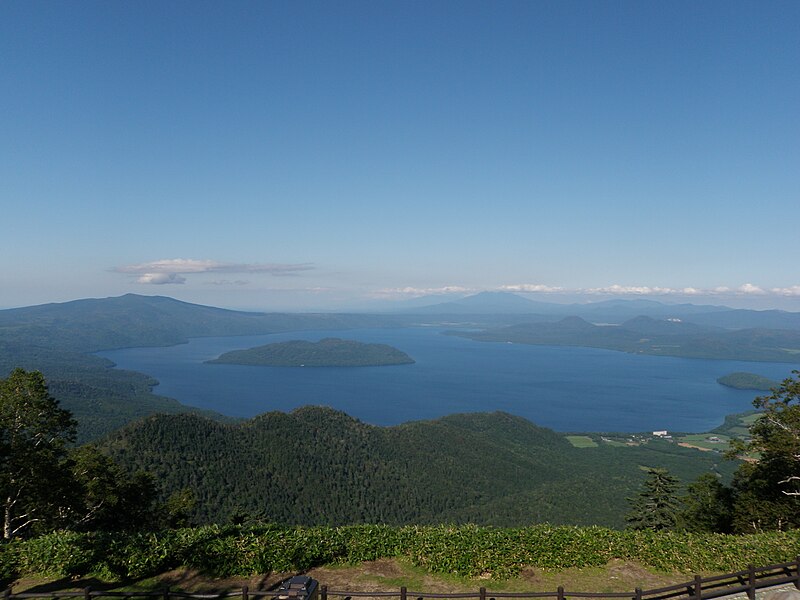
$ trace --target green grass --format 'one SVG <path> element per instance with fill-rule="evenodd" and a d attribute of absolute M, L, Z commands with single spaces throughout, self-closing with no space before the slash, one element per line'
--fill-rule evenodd
<path fill-rule="evenodd" d="M 753 413 L 740 418 L 740 422 L 744 427 L 748 427 L 757 421 L 762 415 L 761 413 Z"/>
<path fill-rule="evenodd" d="M 568 441 L 576 448 L 594 448 L 599 446 L 591 437 L 587 436 L 576 436 L 565 436 Z"/>
<path fill-rule="evenodd" d="M 611 447 L 629 447 L 627 443 L 616 440 L 606 438 L 602 440 L 604 444 Z"/>

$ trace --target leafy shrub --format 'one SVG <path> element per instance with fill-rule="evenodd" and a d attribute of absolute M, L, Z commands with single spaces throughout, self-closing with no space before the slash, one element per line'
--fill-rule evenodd
<path fill-rule="evenodd" d="M 541 525 L 511 529 L 473 526 L 405 526 L 362 525 L 342 527 L 294 527 L 263 525 L 255 527 L 209 526 L 151 533 L 127 534 L 58 532 L 0 547 L 0 576 L 11 581 L 18 573 L 64 576 L 90 573 L 117 579 L 145 577 L 182 566 L 220 577 L 305 570 L 318 565 L 333 563 L 352 563 L 401 556 L 430 571 L 465 576 L 490 575 L 503 578 L 517 575 L 523 567 L 558 568 L 602 566 L 612 559 L 634 560 L 656 569 L 673 572 L 736 571 L 748 564 L 762 565 L 793 560 L 800 552 L 800 530 L 741 536 L 679 532 L 619 531 L 602 528 Z"/>
<path fill-rule="evenodd" d="M 5 589 L 16 580 L 19 575 L 18 559 L 16 549 L 16 544 L 12 543 L 0 543 L 0 586 Z"/>
<path fill-rule="evenodd" d="M 63 576 L 83 575 L 91 571 L 97 560 L 97 549 L 90 534 L 71 532 L 54 532 L 22 542 L 17 542 L 15 546 L 17 562 L 21 573 L 33 573 L 46 575 Z"/>

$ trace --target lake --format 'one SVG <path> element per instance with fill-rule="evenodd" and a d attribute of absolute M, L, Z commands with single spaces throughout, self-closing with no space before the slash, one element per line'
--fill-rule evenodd
<path fill-rule="evenodd" d="M 189 405 L 237 417 L 247 417 L 273 410 L 287 411 L 303 405 L 329 405 L 371 424 L 392 425 L 408 421 L 431 419 L 452 413 L 506 411 L 559 431 L 597 431 L 632 432 L 660 430 L 702 432 L 720 425 L 727 414 L 749 410 L 758 392 L 731 389 L 715 383 L 717 377 L 736 371 L 750 371 L 778 380 L 788 377 L 793 366 L 788 364 L 646 356 L 598 349 L 479 342 L 441 334 L 437 328 L 406 328 L 335 331 L 309 331 L 253 336 L 194 338 L 186 344 L 169 347 L 123 349 L 98 353 L 122 368 L 146 373 L 161 382 L 154 391 Z M 418 361 L 412 365 L 354 368 L 298 368 L 260 367 L 203 363 L 227 351 L 294 339 L 317 341 L 326 336 L 395 346 Z"/>

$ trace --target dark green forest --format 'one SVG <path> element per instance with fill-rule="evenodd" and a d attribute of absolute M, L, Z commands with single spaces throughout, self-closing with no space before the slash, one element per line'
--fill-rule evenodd
<path fill-rule="evenodd" d="M 505 413 L 454 415 L 433 421 L 413 422 L 394 427 L 371 426 L 329 408 L 307 407 L 289 413 L 271 412 L 242 423 L 226 424 L 195 415 L 154 416 L 109 435 L 100 446 L 128 470 L 142 469 L 153 474 L 167 495 L 185 487 L 194 491 L 197 501 L 192 516 L 195 523 L 224 522 L 246 517 L 281 523 L 340 525 L 354 523 L 489 523 L 497 525 L 521 525 L 539 522 L 624 526 L 625 502 L 645 477 L 642 466 L 666 468 L 687 482 L 704 473 L 721 471 L 728 480 L 736 465 L 713 453 L 702 453 L 658 439 L 637 447 L 574 448 L 562 435 Z"/>

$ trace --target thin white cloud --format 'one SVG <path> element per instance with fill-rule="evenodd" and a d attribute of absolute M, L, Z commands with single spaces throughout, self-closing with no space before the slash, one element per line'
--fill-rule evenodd
<path fill-rule="evenodd" d="M 800 285 L 791 286 L 782 288 L 774 288 L 770 289 L 770 293 L 782 296 L 796 297 L 800 297 Z"/>
<path fill-rule="evenodd" d="M 737 287 L 719 286 L 711 288 L 702 288 L 690 286 L 677 288 L 657 286 L 645 286 L 612 284 L 607 286 L 586 288 L 570 288 L 537 283 L 525 283 L 521 284 L 509 284 L 488 288 L 478 288 L 454 285 L 448 286 L 423 288 L 409 286 L 376 290 L 371 295 L 375 297 L 388 298 L 413 298 L 430 295 L 441 295 L 454 293 L 469 294 L 485 291 L 501 291 L 526 294 L 546 294 L 604 296 L 657 296 L 696 297 L 753 296 L 774 295 L 788 297 L 800 297 L 800 285 L 776 288 L 765 289 L 750 283 L 746 283 Z"/>
<path fill-rule="evenodd" d="M 385 288 L 374 291 L 372 295 L 380 297 L 403 297 L 412 298 L 430 295 L 442 295 L 454 293 L 472 293 L 480 291 L 479 289 L 460 286 L 447 286 L 427 288 L 422 288 L 407 286 L 396 288 Z"/>
<path fill-rule="evenodd" d="M 749 283 L 746 283 L 736 289 L 738 293 L 745 294 L 764 295 L 768 292 L 759 287 Z"/>
<path fill-rule="evenodd" d="M 568 288 L 538 284 L 517 284 L 500 286 L 497 290 L 519 293 L 553 293 L 583 295 L 620 296 L 756 296 L 773 295 L 789 297 L 800 297 L 800 285 L 766 289 L 750 283 L 746 283 L 737 287 L 719 286 L 710 288 L 688 287 L 675 288 L 658 286 L 637 286 L 613 284 L 607 286 L 587 288 Z"/>
<path fill-rule="evenodd" d="M 205 283 L 216 286 L 243 286 L 251 284 L 246 280 L 212 280 Z"/>
<path fill-rule="evenodd" d="M 227 263 L 210 260 L 183 259 L 179 258 L 158 260 L 145 263 L 116 267 L 112 271 L 125 274 L 138 275 L 136 282 L 144 284 L 181 284 L 186 282 L 184 275 L 200 273 L 264 273 L 276 276 L 289 276 L 314 269 L 313 265 L 309 263 L 290 264 L 270 263 Z M 231 282 L 238 285 L 248 282 Z M 219 283 L 211 282 L 216 285 Z"/>
<path fill-rule="evenodd" d="M 168 273 L 158 272 L 156 273 L 144 273 L 136 279 L 136 283 L 157 285 L 172 284 L 182 284 L 186 282 L 186 278 L 176 273 Z"/>
<path fill-rule="evenodd" d="M 550 286 L 542 284 L 512 284 L 510 285 L 503 285 L 499 287 L 500 291 L 530 293 L 560 293 L 565 291 L 565 288 L 554 286 Z"/>
<path fill-rule="evenodd" d="M 667 295 L 677 293 L 674 289 L 662 287 L 638 286 L 623 286 L 615 284 L 606 287 L 590 288 L 581 291 L 584 293 L 590 294 L 611 295 L 635 295 L 639 296 L 643 295 L 647 296 L 654 295 Z"/>

